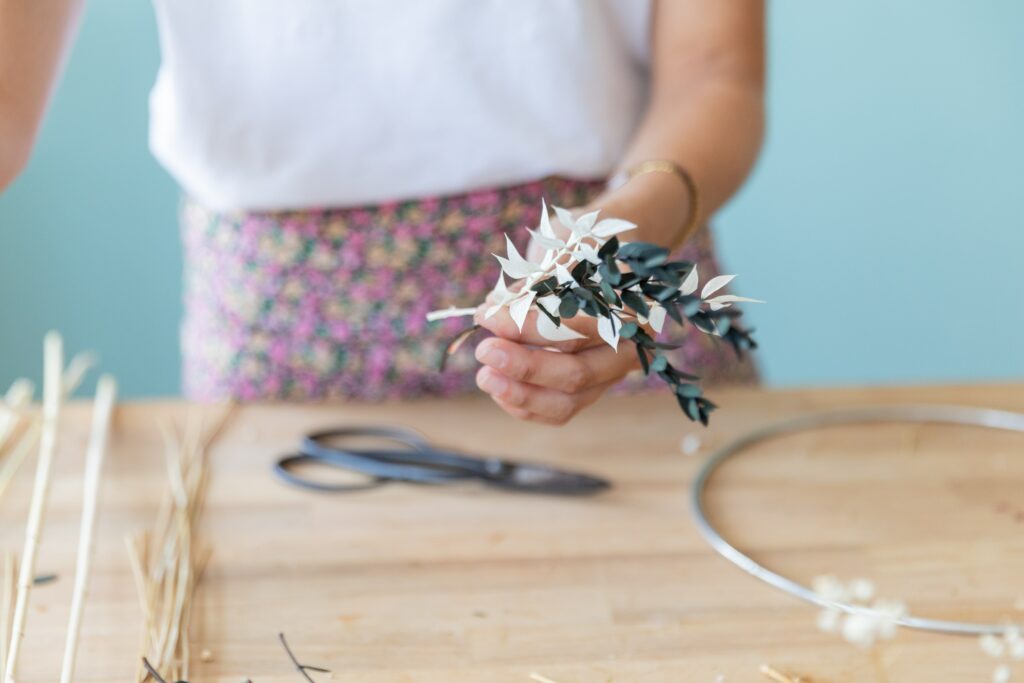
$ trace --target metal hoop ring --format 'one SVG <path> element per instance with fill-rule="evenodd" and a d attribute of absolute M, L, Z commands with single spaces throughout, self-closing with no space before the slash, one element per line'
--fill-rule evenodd
<path fill-rule="evenodd" d="M 807 587 L 767 568 L 727 541 L 709 522 L 706 514 L 704 496 L 708 481 L 720 465 L 746 448 L 773 437 L 821 427 L 878 422 L 940 423 L 973 426 L 1024 433 L 1024 413 L 966 406 L 906 405 L 846 409 L 808 415 L 758 428 L 715 451 L 699 471 L 691 489 L 691 511 L 700 534 L 724 558 L 763 582 L 807 602 L 853 614 L 871 612 L 870 608 L 824 599 Z M 908 628 L 948 634 L 976 636 L 986 634 L 1003 635 L 1012 625 L 938 620 L 907 615 L 897 621 L 898 625 Z"/>

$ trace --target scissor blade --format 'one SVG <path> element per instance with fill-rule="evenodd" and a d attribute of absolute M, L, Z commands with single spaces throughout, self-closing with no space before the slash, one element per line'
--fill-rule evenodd
<path fill-rule="evenodd" d="M 494 485 L 501 487 L 533 492 L 562 495 L 592 495 L 610 488 L 611 484 L 608 480 L 583 473 L 567 471 L 542 465 L 527 463 L 507 463 L 500 477 L 486 480 Z"/>

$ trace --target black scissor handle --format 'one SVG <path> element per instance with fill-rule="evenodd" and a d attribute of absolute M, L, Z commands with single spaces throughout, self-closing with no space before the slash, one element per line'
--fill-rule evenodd
<path fill-rule="evenodd" d="M 389 480 L 376 477 L 371 477 L 364 482 L 352 483 L 340 483 L 332 484 L 300 476 L 292 470 L 297 465 L 322 462 L 319 458 L 302 453 L 281 456 L 275 464 L 274 470 L 278 477 L 286 482 L 301 488 L 320 492 L 335 493 L 354 492 L 375 489 L 389 482 Z"/>
<path fill-rule="evenodd" d="M 307 435 L 302 442 L 302 452 L 324 463 L 355 470 L 370 476 L 391 480 L 431 484 L 452 483 L 456 481 L 479 477 L 481 468 L 478 460 L 433 449 L 426 440 L 417 433 L 404 429 L 384 427 L 326 429 Z M 402 448 L 336 448 L 326 444 L 330 439 L 372 437 L 401 443 Z"/>

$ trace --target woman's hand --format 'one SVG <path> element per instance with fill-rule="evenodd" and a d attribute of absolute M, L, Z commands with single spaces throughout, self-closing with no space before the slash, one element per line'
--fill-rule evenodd
<path fill-rule="evenodd" d="M 617 352 L 597 336 L 596 319 L 580 315 L 564 322 L 586 338 L 563 342 L 550 342 L 536 332 L 536 311 L 531 311 L 520 333 L 505 307 L 488 319 L 483 321 L 484 304 L 476 314 L 477 322 L 496 335 L 481 342 L 476 349 L 476 358 L 483 364 L 476 376 L 477 384 L 505 411 L 516 418 L 553 425 L 563 425 L 583 409 L 597 401 L 609 388 L 639 366 L 639 361 L 628 341 L 622 341 Z"/>

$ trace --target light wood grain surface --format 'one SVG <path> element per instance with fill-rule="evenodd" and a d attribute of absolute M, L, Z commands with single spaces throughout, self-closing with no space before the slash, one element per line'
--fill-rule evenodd
<path fill-rule="evenodd" d="M 533 670 L 561 683 L 660 682 L 766 681 L 756 670 L 763 663 L 813 682 L 881 681 L 867 655 L 815 629 L 815 609 L 759 583 L 715 555 L 698 537 L 687 511 L 688 485 L 708 450 L 749 428 L 813 409 L 881 403 L 964 403 L 1024 411 L 1024 385 L 974 387 L 716 393 L 722 408 L 707 431 L 691 426 L 666 395 L 607 399 L 562 430 L 518 424 L 482 400 L 366 406 L 252 406 L 240 410 L 213 452 L 212 485 L 202 529 L 214 553 L 195 604 L 193 681 L 301 682 L 275 639 L 284 630 L 301 660 L 333 669 L 317 680 L 364 682 L 524 682 Z M 920 615 L 955 619 L 1024 621 L 1024 436 L 951 426 L 889 425 L 833 428 L 776 439 L 725 465 L 708 490 L 710 511 L 725 533 L 770 566 L 805 581 L 820 573 L 872 577 L 884 596 L 903 599 Z M 319 495 L 287 487 L 273 478 L 270 464 L 313 427 L 377 423 L 411 426 L 436 441 L 468 451 L 544 460 L 594 471 L 614 479 L 616 489 L 592 500 L 539 497 L 475 488 L 427 488 L 402 485 L 346 496 Z M 166 480 L 156 421 L 185 414 L 183 404 L 124 404 L 117 412 L 102 493 L 92 589 L 84 614 L 78 681 L 130 681 L 135 670 L 141 621 L 122 537 L 150 525 Z M 57 680 L 72 585 L 89 406 L 79 403 L 66 412 L 38 570 L 60 578 L 34 590 L 19 683 Z M 889 681 L 988 681 L 993 667 L 973 639 L 905 632 L 882 651 Z M 34 462 L 29 463 L 0 507 L 0 551 L 20 549 Z M 703 449 L 691 457 L 680 452 L 680 439 L 698 433 Z M 205 648 L 213 661 L 197 661 Z"/>

